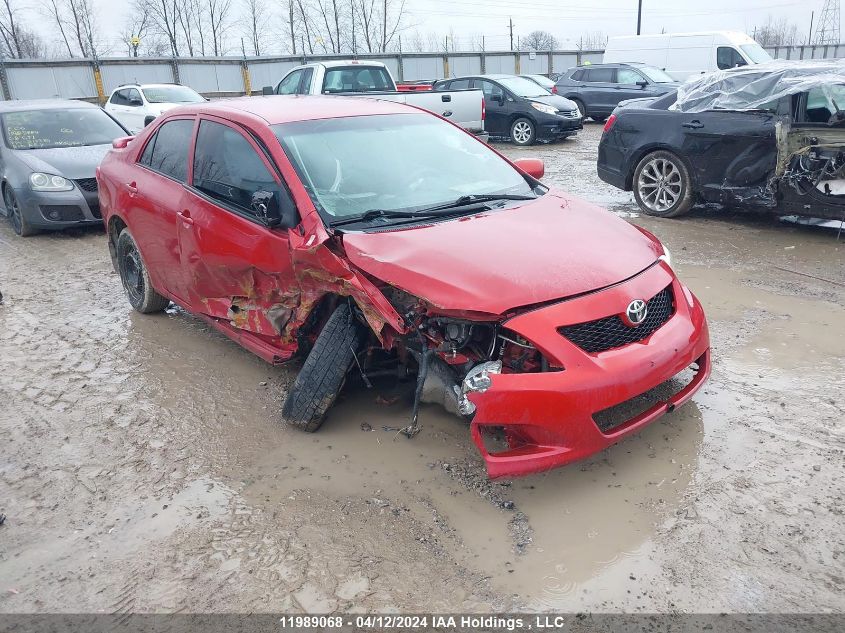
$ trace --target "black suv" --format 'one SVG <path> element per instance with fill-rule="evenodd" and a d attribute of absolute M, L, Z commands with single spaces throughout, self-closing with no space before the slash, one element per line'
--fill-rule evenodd
<path fill-rule="evenodd" d="M 537 140 L 559 140 L 575 134 L 582 128 L 582 118 L 575 103 L 550 92 L 533 81 L 524 77 L 503 74 L 471 76 L 444 80 L 435 83 L 434 90 L 479 89 L 483 91 L 486 110 L 485 129 L 491 137 L 509 137 L 516 145 L 531 145 Z"/>
<path fill-rule="evenodd" d="M 637 63 L 617 63 L 589 65 L 572 68 L 562 74 L 556 82 L 557 94 L 572 100 L 576 103 L 583 117 L 589 117 L 598 122 L 604 121 L 621 101 L 629 99 L 655 97 L 674 91 L 678 88 L 679 84 L 667 73 L 655 67 Z"/>

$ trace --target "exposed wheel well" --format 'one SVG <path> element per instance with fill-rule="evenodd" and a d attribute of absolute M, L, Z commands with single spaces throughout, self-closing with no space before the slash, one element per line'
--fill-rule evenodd
<path fill-rule="evenodd" d="M 126 223 L 118 216 L 114 215 L 109 220 L 107 235 L 108 235 L 108 246 L 114 268 L 117 272 L 117 252 L 116 248 L 118 238 L 123 229 L 127 227 Z"/>

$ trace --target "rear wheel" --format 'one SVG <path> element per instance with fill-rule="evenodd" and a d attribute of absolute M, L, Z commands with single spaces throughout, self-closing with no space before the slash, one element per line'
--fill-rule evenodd
<path fill-rule="evenodd" d="M 688 212 L 693 204 L 691 181 L 687 168 L 681 159 L 671 152 L 661 150 L 648 154 L 638 163 L 633 176 L 633 189 L 636 201 L 642 210 L 649 215 L 668 218 L 680 216 Z"/>
<path fill-rule="evenodd" d="M 117 257 L 118 269 L 124 289 L 131 306 L 140 313 L 151 313 L 163 311 L 169 304 L 169 300 L 158 293 L 152 286 L 147 269 L 142 259 L 136 243 L 129 230 L 125 228 L 120 233 L 117 243 Z"/>
<path fill-rule="evenodd" d="M 510 135 L 513 142 L 518 145 L 525 146 L 533 144 L 535 140 L 535 127 L 533 122 L 526 118 L 519 118 L 514 121 L 511 126 Z"/>
<path fill-rule="evenodd" d="M 23 215 L 13 190 L 10 186 L 5 186 L 3 190 L 3 196 L 8 219 L 14 231 L 18 236 L 27 237 L 38 233 L 38 230 L 33 228 L 27 221 Z"/>
<path fill-rule="evenodd" d="M 287 422 L 307 432 L 315 432 L 320 428 L 327 412 L 335 401 L 345 382 L 347 374 L 355 361 L 355 356 L 366 337 L 366 330 L 352 312 L 348 303 L 342 303 L 334 311 L 320 332 L 305 362 L 289 392 L 283 406 L 282 415 Z"/>

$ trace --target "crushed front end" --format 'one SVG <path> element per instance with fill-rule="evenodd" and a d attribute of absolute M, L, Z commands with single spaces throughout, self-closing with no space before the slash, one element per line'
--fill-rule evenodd
<path fill-rule="evenodd" d="M 416 299 L 395 290 L 387 296 L 405 318 L 411 334 L 393 341 L 402 354 L 413 356 L 418 366 L 418 401 L 437 403 L 469 420 L 472 436 L 485 462 L 490 477 L 518 476 L 547 470 L 590 456 L 638 430 L 689 399 L 710 375 L 709 340 L 706 320 L 699 301 L 677 279 L 666 262 L 659 261 L 631 279 L 601 290 L 517 311 L 497 320 L 484 315 L 444 314 L 417 304 Z M 661 390 L 660 399 L 627 418 L 612 422 L 606 412 L 675 379 L 677 387 Z M 634 323 L 628 313 L 632 305 L 639 310 L 632 316 L 643 320 Z"/>

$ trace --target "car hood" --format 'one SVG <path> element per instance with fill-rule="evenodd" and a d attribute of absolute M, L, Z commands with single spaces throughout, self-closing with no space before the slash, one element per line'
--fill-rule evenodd
<path fill-rule="evenodd" d="M 393 231 L 344 233 L 343 242 L 349 260 L 367 273 L 445 310 L 501 314 L 515 308 L 581 294 L 613 285 L 631 277 L 653 264 L 662 251 L 659 246 L 633 226 L 604 209 L 554 190 L 531 203 L 424 226 Z"/>
<path fill-rule="evenodd" d="M 47 149 L 16 150 L 15 155 L 34 171 L 60 175 L 70 179 L 77 179 L 94 177 L 96 168 L 111 148 L 111 144 L 76 147 L 66 147 Z"/>
<path fill-rule="evenodd" d="M 546 96 L 546 95 L 535 97 L 531 97 L 529 100 L 552 106 L 561 111 L 568 111 L 575 110 L 577 107 L 574 102 L 562 96 L 550 94 Z"/>

